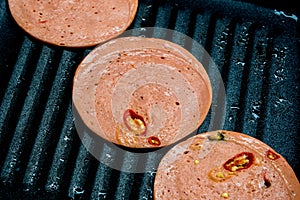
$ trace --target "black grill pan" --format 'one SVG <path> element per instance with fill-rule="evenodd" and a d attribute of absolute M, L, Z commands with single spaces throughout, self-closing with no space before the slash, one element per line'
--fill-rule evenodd
<path fill-rule="evenodd" d="M 156 167 L 162 155 L 151 155 L 143 165 L 145 173 L 131 173 L 121 172 L 100 163 L 84 148 L 77 134 L 72 113 L 72 81 L 77 66 L 92 48 L 70 49 L 51 46 L 34 39 L 17 26 L 10 14 L 6 0 L 1 0 L 0 5 L 0 175 L 0 199 L 151 199 Z M 153 26 L 177 30 L 191 37 L 205 47 L 218 67 L 225 85 L 227 106 L 223 110 L 222 118 L 225 123 L 223 129 L 242 132 L 262 140 L 286 158 L 299 178 L 300 128 L 300 99 L 299 26 L 299 10 L 294 1 L 277 1 L 271 4 L 267 1 L 194 0 L 182 1 L 164 0 L 166 1 L 140 0 L 136 17 L 130 28 L 149 27 Z M 142 164 L 125 154 L 122 162 L 124 167 L 129 166 L 133 167 Z M 102 154 L 115 155 L 113 151 L 104 145 Z M 207 119 L 199 129 L 199 133 L 206 130 L 209 123 Z"/>

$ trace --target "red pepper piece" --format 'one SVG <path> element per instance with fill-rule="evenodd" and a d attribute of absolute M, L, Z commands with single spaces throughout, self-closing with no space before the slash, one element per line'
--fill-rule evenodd
<path fill-rule="evenodd" d="M 161 141 L 159 140 L 160 139 L 154 136 L 152 136 L 148 138 L 148 143 L 155 146 L 159 146 L 161 143 Z"/>
<path fill-rule="evenodd" d="M 253 164 L 254 160 L 254 155 L 252 153 L 248 152 L 243 152 L 238 154 L 224 163 L 223 166 L 226 170 L 233 172 L 248 168 Z"/>
<path fill-rule="evenodd" d="M 280 156 L 274 152 L 270 150 L 269 149 L 266 153 L 266 157 L 272 160 L 275 160 L 279 158 Z"/>
<path fill-rule="evenodd" d="M 145 133 L 146 131 L 146 124 L 142 116 L 139 115 L 132 110 L 131 109 L 127 109 L 124 113 L 123 116 L 123 120 L 127 128 L 131 131 L 137 135 L 141 135 Z"/>

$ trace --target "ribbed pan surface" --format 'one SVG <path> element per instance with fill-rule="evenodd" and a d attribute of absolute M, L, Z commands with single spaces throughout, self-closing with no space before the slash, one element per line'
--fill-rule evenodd
<path fill-rule="evenodd" d="M 117 171 L 100 163 L 90 155 L 81 143 L 74 125 L 71 102 L 72 81 L 77 65 L 91 49 L 72 49 L 55 47 L 42 43 L 26 34 L 16 25 L 8 10 L 7 1 L 1 0 L 0 5 L 0 146 L 0 199 L 133 199 L 152 199 L 153 183 L 155 175 L 155 169 L 162 155 L 150 156 L 144 164 L 146 173 L 135 174 Z M 272 147 L 286 158 L 300 178 L 300 109 L 299 24 L 297 16 L 290 13 L 281 12 L 280 8 L 264 8 L 251 3 L 234 1 L 201 1 L 168 1 L 140 0 L 137 14 L 131 28 L 154 26 L 173 29 L 188 35 L 203 45 L 217 65 L 225 84 L 227 105 L 223 112 L 224 129 L 242 132 L 258 138 Z M 142 164 L 125 154 L 122 162 L 124 167 L 135 167 Z M 114 153 L 111 149 L 104 147 L 102 154 L 112 156 L 111 162 L 115 162 Z M 207 128 L 207 119 L 198 131 L 201 132 Z"/>

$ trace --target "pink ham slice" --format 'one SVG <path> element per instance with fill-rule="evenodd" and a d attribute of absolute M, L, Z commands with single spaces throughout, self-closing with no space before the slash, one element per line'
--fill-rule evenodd
<path fill-rule="evenodd" d="M 272 200 L 291 199 L 295 200 L 300 199 L 300 186 L 296 176 L 292 169 L 284 158 L 264 143 L 254 138 L 240 133 L 225 131 L 216 131 L 197 135 L 188 139 L 172 148 L 163 158 L 160 163 L 156 174 L 154 186 L 154 200 L 185 199 L 237 199 L 254 200 L 267 199 Z"/>
<path fill-rule="evenodd" d="M 98 47 L 89 54 L 82 62 L 78 68 L 74 77 L 73 94 L 73 102 L 81 117 L 85 124 L 94 132 L 105 139 L 114 143 L 129 147 L 142 148 L 162 147 L 171 144 L 188 135 L 198 128 L 205 118 L 210 107 L 212 95 L 209 78 L 204 68 L 190 53 L 180 46 L 165 40 L 150 38 L 130 37 L 116 39 Z M 135 131 L 129 130 L 124 121 L 124 112 L 129 109 L 142 117 L 146 125 L 146 132 L 138 134 Z M 158 139 L 160 144 L 151 143 L 150 137 Z"/>
<path fill-rule="evenodd" d="M 34 37 L 48 43 L 61 46 L 76 47 L 81 47 L 92 46 L 108 40 L 124 32 L 131 23 L 135 16 L 138 4 L 138 0 L 84 0 L 86 1 L 78 0 L 46 0 L 28 0 L 24 1 L 18 0 L 8 0 L 10 10 L 12 15 L 15 20 L 23 29 Z"/>

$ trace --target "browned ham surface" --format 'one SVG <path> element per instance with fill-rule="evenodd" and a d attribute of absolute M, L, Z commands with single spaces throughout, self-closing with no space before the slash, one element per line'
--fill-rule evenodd
<path fill-rule="evenodd" d="M 250 200 L 260 200 L 264 199 L 275 200 L 292 199 L 296 200 L 300 199 L 300 186 L 296 176 L 292 169 L 284 158 L 264 143 L 254 138 L 240 133 L 225 131 L 217 131 L 197 135 L 190 138 L 172 148 L 163 158 L 158 168 L 155 180 L 154 189 L 154 199 L 157 200 L 193 200 L 200 199 L 215 200 L 219 199 Z"/>
<path fill-rule="evenodd" d="M 49 43 L 61 46 L 78 47 L 92 46 L 108 40 L 124 32 L 133 20 L 137 10 L 138 2 L 137 0 L 112 0 L 108 1 L 104 0 L 62 0 L 28 0 L 24 1 L 18 0 L 9 0 L 8 2 L 11 13 L 16 22 L 27 32 L 36 38 Z"/>
<path fill-rule="evenodd" d="M 170 144 L 193 132 L 204 120 L 210 107 L 212 95 L 209 78 L 203 66 L 187 51 L 180 46 L 164 40 L 151 38 L 127 37 L 113 40 L 98 47 L 85 58 L 78 68 L 74 79 L 73 94 L 73 102 L 85 124 L 95 133 L 109 141 L 125 146 L 137 148 L 160 147 Z"/>

